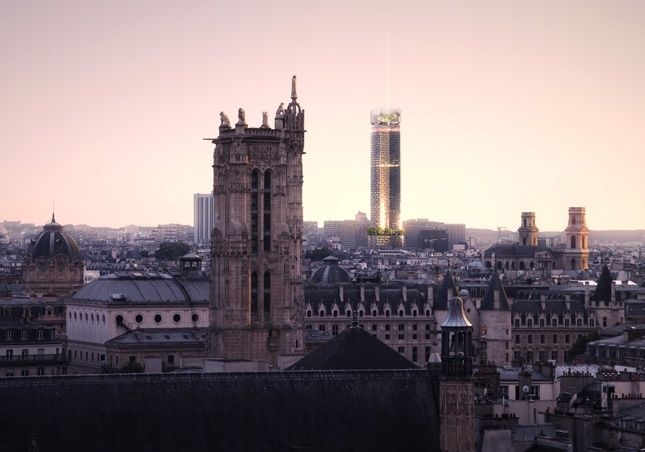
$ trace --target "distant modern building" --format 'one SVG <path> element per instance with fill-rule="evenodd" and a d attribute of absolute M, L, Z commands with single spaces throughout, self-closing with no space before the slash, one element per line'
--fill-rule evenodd
<path fill-rule="evenodd" d="M 405 247 L 409 249 L 417 249 L 419 244 L 419 235 L 421 231 L 436 230 L 442 230 L 446 232 L 448 239 L 448 249 L 452 249 L 453 245 L 467 242 L 466 241 L 465 236 L 465 224 L 448 224 L 429 220 L 427 219 L 422 218 L 418 219 L 414 219 L 406 220 L 403 224 L 405 232 Z"/>
<path fill-rule="evenodd" d="M 201 244 L 205 244 L 210 242 L 210 236 L 213 228 L 214 214 L 214 198 L 212 194 L 213 193 L 205 194 L 198 193 L 194 195 L 194 243 Z"/>
<path fill-rule="evenodd" d="M 400 119 L 401 111 L 397 108 L 390 108 L 386 109 L 371 110 L 371 123 L 372 127 L 371 140 L 371 219 L 375 226 L 379 228 L 401 229 L 400 216 L 401 191 L 400 168 Z"/>
<path fill-rule="evenodd" d="M 435 252 L 447 252 L 449 249 L 449 244 L 448 233 L 444 230 L 422 230 L 417 235 L 416 249 L 423 250 L 421 249 L 431 250 Z"/>

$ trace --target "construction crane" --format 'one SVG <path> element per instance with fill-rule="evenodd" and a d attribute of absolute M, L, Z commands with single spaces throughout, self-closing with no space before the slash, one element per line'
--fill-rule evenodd
<path fill-rule="evenodd" d="M 497 226 L 498 234 L 498 242 L 501 242 L 502 240 L 502 232 L 503 230 L 507 230 L 507 227 L 503 226 Z"/>

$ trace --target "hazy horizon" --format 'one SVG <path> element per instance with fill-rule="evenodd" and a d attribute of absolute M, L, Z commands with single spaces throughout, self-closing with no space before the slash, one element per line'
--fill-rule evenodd
<path fill-rule="evenodd" d="M 423 218 L 490 230 L 500 226 L 517 229 L 522 211 L 536 211 L 539 230 L 560 231 L 566 227 L 568 206 L 585 206 L 591 230 L 632 230 L 645 228 L 645 127 L 645 1 L 516 2 L 512 1 L 473 2 L 413 1 L 396 4 L 386 1 L 301 3 L 278 1 L 245 3 L 181 2 L 7 2 L 0 4 L 0 50 L 4 58 L 0 79 L 0 135 L 4 139 L 1 160 L 0 219 L 43 224 L 51 215 L 52 198 L 56 197 L 56 216 L 59 223 L 119 227 L 123 225 L 192 224 L 192 195 L 212 190 L 212 144 L 201 138 L 217 136 L 220 110 L 235 121 L 237 108 L 244 107 L 249 127 L 260 126 L 262 110 L 269 112 L 270 124 L 278 104 L 289 100 L 291 75 L 297 74 L 299 102 L 306 111 L 303 202 L 305 220 L 351 219 L 359 209 L 369 215 L 369 110 L 388 105 L 402 109 L 401 138 L 402 218 Z"/>

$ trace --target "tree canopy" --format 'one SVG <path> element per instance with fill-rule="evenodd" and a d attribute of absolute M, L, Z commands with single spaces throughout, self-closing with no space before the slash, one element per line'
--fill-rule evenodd
<path fill-rule="evenodd" d="M 190 247 L 188 244 L 181 242 L 162 242 L 157 249 L 154 254 L 155 258 L 159 260 L 176 260 L 181 256 L 186 254 L 190 251 Z"/>

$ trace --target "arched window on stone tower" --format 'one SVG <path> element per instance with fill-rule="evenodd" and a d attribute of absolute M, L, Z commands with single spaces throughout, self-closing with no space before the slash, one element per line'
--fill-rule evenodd
<path fill-rule="evenodd" d="M 263 300 L 263 304 L 264 320 L 269 321 L 270 319 L 271 307 L 271 277 L 269 271 L 264 272 Z"/>
<path fill-rule="evenodd" d="M 572 235 L 570 241 L 570 247 L 573 249 L 577 248 L 576 247 L 576 236 L 574 235 Z"/>
<path fill-rule="evenodd" d="M 258 321 L 258 279 L 257 272 L 253 271 L 251 275 L 251 317 L 252 321 Z"/>
<path fill-rule="evenodd" d="M 271 172 L 267 170 L 264 174 L 264 184 L 263 207 L 264 215 L 263 219 L 264 221 L 263 230 L 263 234 L 264 244 L 263 248 L 266 252 L 271 250 L 271 194 Z"/>
<path fill-rule="evenodd" d="M 259 217 L 258 219 L 259 199 L 259 172 L 257 169 L 252 171 L 251 180 L 251 253 L 256 254 L 258 250 L 258 225 Z"/>

